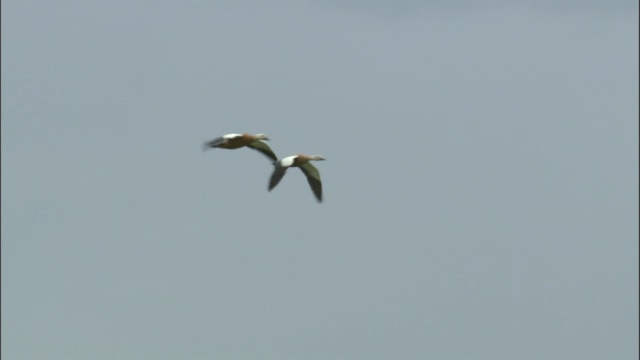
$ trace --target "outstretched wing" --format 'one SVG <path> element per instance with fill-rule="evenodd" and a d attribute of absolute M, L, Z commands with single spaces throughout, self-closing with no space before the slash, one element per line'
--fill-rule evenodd
<path fill-rule="evenodd" d="M 213 148 L 218 147 L 223 144 L 225 143 L 226 139 L 223 137 L 218 137 L 214 139 L 206 142 L 203 145 L 203 151 L 207 150 L 209 148 Z"/>
<path fill-rule="evenodd" d="M 285 174 L 287 169 L 289 168 L 285 167 L 282 167 L 276 164 L 275 163 L 275 167 L 274 171 L 271 176 L 268 190 L 271 191 L 278 184 Z"/>
<path fill-rule="evenodd" d="M 318 202 L 322 202 L 322 185 L 319 172 L 315 166 L 308 162 L 300 166 L 300 168 L 305 175 L 310 186 Z"/>
<path fill-rule="evenodd" d="M 251 142 L 251 143 L 247 145 L 249 147 L 259 151 L 274 161 L 277 161 L 277 158 L 275 154 L 271 149 L 265 142 L 261 141 L 257 141 Z"/>

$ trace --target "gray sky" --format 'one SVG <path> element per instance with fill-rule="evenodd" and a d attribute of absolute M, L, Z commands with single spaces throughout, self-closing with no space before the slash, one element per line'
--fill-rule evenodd
<path fill-rule="evenodd" d="M 356 1 L 28 1 L 4 0 L 2 12 L 2 359 L 599 359 L 636 359 L 638 355 L 638 10 L 636 1 Z M 323 155 L 328 160 L 317 164 L 323 179 L 325 203 L 317 204 L 301 172 L 293 168 L 271 194 L 266 189 L 272 166 L 262 155 L 250 149 L 200 151 L 204 141 L 231 132 L 267 133 L 279 157 L 300 153 Z"/>

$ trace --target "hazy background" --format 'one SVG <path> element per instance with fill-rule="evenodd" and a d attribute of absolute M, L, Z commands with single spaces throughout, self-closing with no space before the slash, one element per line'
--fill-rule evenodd
<path fill-rule="evenodd" d="M 554 1 L 141 1 L 3 1 L 2 17 L 2 360 L 44 359 L 638 359 L 638 2 L 628 0 Z M 279 157 L 300 153 L 323 155 L 328 160 L 316 163 L 324 181 L 325 203 L 317 204 L 301 172 L 293 168 L 271 194 L 266 189 L 272 166 L 261 154 L 249 149 L 200 151 L 203 141 L 231 132 L 267 133 Z"/>

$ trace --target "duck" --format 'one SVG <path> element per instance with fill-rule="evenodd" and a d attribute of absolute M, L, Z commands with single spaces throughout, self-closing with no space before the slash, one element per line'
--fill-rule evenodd
<path fill-rule="evenodd" d="M 265 134 L 261 133 L 254 135 L 244 133 L 242 134 L 232 133 L 221 136 L 209 141 L 205 142 L 203 146 L 203 152 L 210 148 L 237 149 L 246 146 L 260 152 L 273 161 L 277 161 L 277 157 L 270 147 L 263 140 L 269 140 L 269 137 Z"/>
<path fill-rule="evenodd" d="M 275 168 L 270 178 L 268 190 L 271 191 L 276 187 L 290 167 L 298 167 L 304 174 L 318 203 L 322 202 L 322 185 L 320 175 L 318 169 L 309 162 L 314 161 L 325 160 L 325 158 L 319 155 L 311 155 L 299 154 L 286 157 L 273 163 Z"/>

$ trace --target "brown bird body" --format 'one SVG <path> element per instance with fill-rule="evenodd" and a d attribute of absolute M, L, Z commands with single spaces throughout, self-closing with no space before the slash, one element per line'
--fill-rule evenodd
<path fill-rule="evenodd" d="M 235 149 L 241 148 L 245 146 L 261 152 L 263 154 L 272 160 L 277 162 L 277 157 L 271 149 L 263 140 L 269 140 L 268 136 L 264 134 L 258 134 L 254 135 L 246 134 L 227 134 L 207 142 L 203 146 L 203 150 L 206 150 L 210 148 Z"/>
<path fill-rule="evenodd" d="M 319 172 L 316 167 L 311 164 L 309 160 L 325 160 L 322 156 L 316 155 L 309 156 L 302 154 L 289 156 L 275 162 L 274 163 L 275 169 L 271 176 L 269 184 L 269 191 L 276 187 L 285 174 L 287 169 L 291 167 L 299 167 L 306 177 L 309 184 L 318 202 L 322 202 L 322 185 Z"/>

